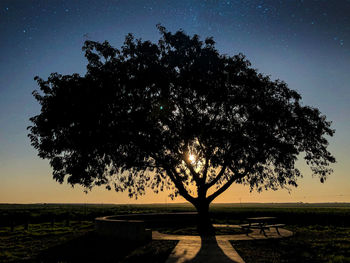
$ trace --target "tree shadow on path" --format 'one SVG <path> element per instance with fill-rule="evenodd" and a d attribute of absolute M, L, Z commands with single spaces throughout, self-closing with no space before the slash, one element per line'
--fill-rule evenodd
<path fill-rule="evenodd" d="M 227 263 L 244 262 L 240 260 L 239 254 L 236 260 L 232 258 L 235 254 L 235 251 L 229 241 L 218 241 L 215 236 L 207 236 L 205 237 L 201 237 L 201 241 L 186 241 L 182 243 L 183 247 L 181 251 L 180 250 L 175 254 L 170 256 L 166 263 L 174 263 L 178 262 L 195 263 L 204 262 L 211 263 L 209 262 Z M 198 251 L 193 258 L 192 254 L 193 251 L 198 249 L 198 245 L 200 247 Z M 223 247 L 225 247 L 225 252 L 223 251 Z M 200 244 L 196 244 L 196 242 L 200 242 Z M 230 256 L 226 254 L 227 252 Z"/>

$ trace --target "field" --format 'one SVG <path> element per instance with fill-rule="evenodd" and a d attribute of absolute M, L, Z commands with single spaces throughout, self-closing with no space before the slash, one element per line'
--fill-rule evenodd
<path fill-rule="evenodd" d="M 171 251 L 176 246 L 177 241 L 153 241 L 147 244 L 138 244 L 102 239 L 94 235 L 93 228 L 93 219 L 99 216 L 117 214 L 194 211 L 189 204 L 147 205 L 106 205 L 84 204 L 34 204 L 26 205 L 0 204 L 0 262 L 129 262 L 164 262 Z M 294 232 L 295 236 L 281 240 L 264 240 L 231 242 L 235 248 L 247 263 L 254 262 L 350 262 L 350 204 L 308 204 L 298 203 L 296 204 L 214 204 L 211 208 L 211 214 L 214 223 L 227 223 L 234 224 L 241 223 L 246 217 L 259 216 L 276 216 L 282 222 L 286 224 L 286 228 Z M 164 230 L 169 232 L 182 230 L 174 226 Z"/>

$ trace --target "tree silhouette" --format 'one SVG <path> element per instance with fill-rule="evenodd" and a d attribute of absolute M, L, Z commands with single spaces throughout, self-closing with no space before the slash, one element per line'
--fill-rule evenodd
<path fill-rule="evenodd" d="M 53 178 L 62 183 L 67 176 L 67 182 L 72 185 L 79 184 L 89 188 L 99 184 L 120 191 L 127 190 L 130 197 L 144 194 L 147 186 L 156 192 L 171 189 L 171 198 L 180 195 L 195 206 L 200 216 L 200 229 L 204 230 L 210 227 L 208 212 L 209 204 L 234 183 L 249 185 L 251 189 L 276 189 L 280 187 L 297 186 L 296 179 L 302 175 L 295 165 L 298 155 L 302 153 L 313 174 L 319 176 L 322 183 L 332 171 L 328 165 L 336 161 L 327 149 L 328 143 L 326 137 L 334 134 L 329 121 L 315 108 L 300 105 L 301 96 L 295 91 L 288 88 L 286 83 L 279 80 L 273 81 L 268 77 L 257 72 L 243 54 L 232 56 L 219 54 L 211 37 L 201 41 L 198 35 L 189 36 L 180 30 L 173 34 L 158 24 L 161 37 L 157 44 L 134 38 L 132 34 L 127 35 L 121 49 L 114 48 L 107 42 L 86 41 L 83 47 L 88 62 L 86 76 L 51 74 L 46 81 L 35 76 L 41 91 L 33 91 L 34 96 L 41 105 L 41 113 L 30 119 L 33 125 L 29 127 L 31 143 L 39 151 L 38 155 L 49 160 L 53 170 Z"/>

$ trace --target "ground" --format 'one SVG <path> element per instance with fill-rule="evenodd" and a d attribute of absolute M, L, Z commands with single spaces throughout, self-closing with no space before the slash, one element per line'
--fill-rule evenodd
<path fill-rule="evenodd" d="M 231 242 L 237 251 L 244 259 L 246 263 L 282 262 L 290 262 L 297 263 L 301 262 L 310 263 L 341 263 L 350 262 L 350 227 L 328 226 L 315 225 L 307 226 L 300 226 L 294 225 L 286 227 L 294 232 L 294 236 L 286 239 L 272 240 L 238 241 L 233 241 Z"/>
<path fill-rule="evenodd" d="M 98 216 L 127 213 L 152 212 L 190 211 L 194 210 L 188 205 L 121 206 L 111 205 L 0 205 L 0 262 L 35 262 L 39 260 L 43 262 L 61 261 L 70 262 L 94 261 L 137 262 L 164 262 L 176 245 L 178 241 L 154 241 L 148 244 L 129 244 L 112 240 L 103 242 L 93 235 L 93 218 Z M 350 262 L 350 204 L 320 204 L 316 205 L 300 204 L 294 204 L 244 205 L 214 205 L 211 209 L 214 223 L 224 223 L 237 224 L 246 217 L 257 216 L 277 216 L 281 222 L 286 223 L 286 228 L 296 233 L 292 238 L 277 240 L 232 241 L 234 247 L 245 262 L 323 262 L 327 263 L 336 262 Z M 174 227 L 169 227 L 164 231 L 183 231 L 194 231 L 189 227 L 182 229 Z M 28 221 L 28 230 L 23 229 Z M 11 233 L 11 222 L 15 227 Z"/>

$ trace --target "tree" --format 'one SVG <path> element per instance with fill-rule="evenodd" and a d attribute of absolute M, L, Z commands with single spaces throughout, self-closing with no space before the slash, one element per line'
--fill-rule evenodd
<path fill-rule="evenodd" d="M 67 182 L 72 185 L 79 184 L 89 188 L 99 184 L 120 191 L 128 190 L 130 197 L 144 194 L 148 186 L 156 192 L 171 189 L 171 198 L 180 195 L 195 206 L 199 214 L 201 231 L 206 231 L 210 226 L 208 211 L 210 203 L 234 183 L 249 185 L 251 189 L 275 189 L 282 187 L 297 186 L 296 180 L 302 173 L 294 166 L 298 156 L 302 153 L 313 174 L 319 176 L 322 183 L 332 171 L 328 165 L 336 161 L 327 149 L 328 143 L 326 137 L 334 134 L 329 121 L 315 108 L 301 105 L 301 96 L 295 91 L 288 88 L 285 82 L 278 80 L 273 81 L 268 77 L 257 72 L 243 54 L 232 56 L 219 54 L 212 37 L 201 41 L 198 35 L 190 36 L 180 30 L 173 34 L 158 24 L 161 37 L 157 44 L 134 38 L 132 34 L 127 35 L 121 49 L 114 48 L 107 42 L 86 41 L 83 47 L 88 62 L 86 76 L 52 74 L 45 80 L 35 77 L 41 89 L 32 93 L 41 106 L 41 113 L 30 119 L 33 125 L 29 127 L 31 143 L 38 151 L 38 155 L 49 160 L 53 170 L 53 177 L 62 184 L 67 176 Z"/>

